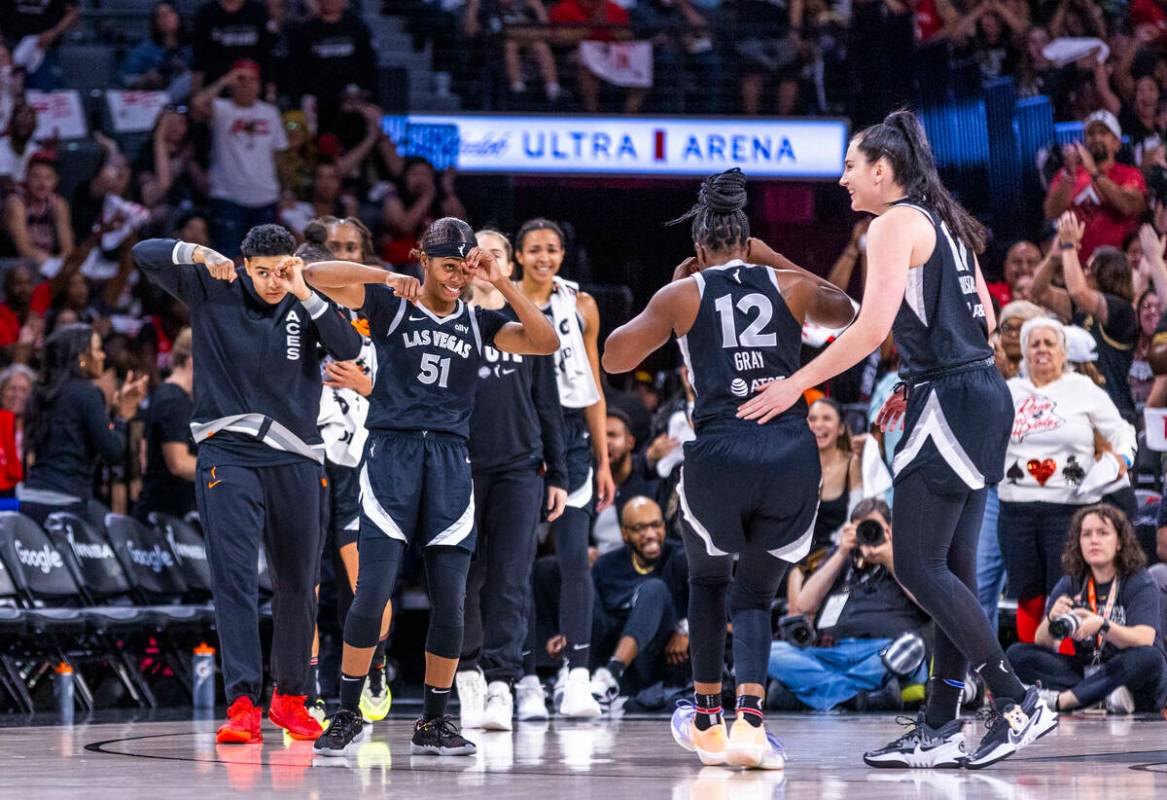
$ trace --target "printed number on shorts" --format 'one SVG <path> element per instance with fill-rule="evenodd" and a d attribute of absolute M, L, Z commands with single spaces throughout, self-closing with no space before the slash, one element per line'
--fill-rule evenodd
<path fill-rule="evenodd" d="M 723 348 L 728 349 L 742 347 L 758 348 L 773 347 L 777 345 L 776 333 L 761 333 L 773 316 L 773 307 L 769 298 L 759 293 L 751 293 L 741 298 L 736 305 L 737 309 L 747 315 L 752 311 L 758 311 L 757 315 L 749 324 L 739 338 L 736 331 L 733 300 L 732 295 L 723 295 L 715 301 L 714 306 L 720 317 Z"/>
<path fill-rule="evenodd" d="M 426 353 L 421 355 L 421 371 L 417 377 L 420 382 L 427 385 L 437 384 L 441 388 L 447 388 L 448 379 L 451 362 L 451 358 L 439 358 L 437 354 Z"/>

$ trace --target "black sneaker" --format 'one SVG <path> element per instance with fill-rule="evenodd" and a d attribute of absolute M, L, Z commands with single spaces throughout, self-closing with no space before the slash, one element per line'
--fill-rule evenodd
<path fill-rule="evenodd" d="M 958 718 L 937 729 L 932 728 L 926 724 L 925 713 L 921 709 L 915 719 L 905 716 L 896 717 L 896 722 L 909 728 L 903 735 L 883 748 L 865 753 L 863 759 L 868 766 L 879 768 L 959 768 L 967 757 L 964 741 L 962 721 Z"/>
<path fill-rule="evenodd" d="M 418 755 L 458 756 L 476 754 L 477 747 L 463 737 L 449 715 L 431 720 L 417 720 L 411 742 L 411 754 Z"/>
<path fill-rule="evenodd" d="M 901 711 L 904 706 L 901 686 L 895 676 L 890 676 L 886 685 L 877 690 L 869 692 L 861 691 L 853 700 L 854 711 L 864 712 L 877 711 Z"/>
<path fill-rule="evenodd" d="M 315 741 L 314 753 L 321 756 L 340 757 L 355 755 L 359 745 L 368 740 L 371 734 L 371 726 L 366 726 L 359 712 L 342 708 L 328 718 L 325 732 Z"/>
<path fill-rule="evenodd" d="M 993 707 L 987 715 L 985 734 L 972 756 L 966 760 L 964 766 L 970 769 L 981 769 L 1006 758 L 1050 732 L 1058 726 L 1058 714 L 1047 706 L 1040 694 L 1040 687 L 1035 686 L 1028 689 L 1020 705 L 1009 699 L 994 700 Z"/>

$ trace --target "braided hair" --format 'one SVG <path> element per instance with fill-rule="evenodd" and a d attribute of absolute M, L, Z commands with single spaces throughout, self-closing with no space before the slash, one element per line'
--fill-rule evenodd
<path fill-rule="evenodd" d="M 857 147 L 871 164 L 884 156 L 891 166 L 896 180 L 906 191 L 909 201 L 926 203 L 932 207 L 956 237 L 975 253 L 982 253 L 985 249 L 987 233 L 985 227 L 960 205 L 941 183 L 933 153 L 919 119 L 911 111 L 899 110 L 888 115 L 883 121 L 866 129 L 858 135 Z"/>
<path fill-rule="evenodd" d="M 90 377 L 81 368 L 81 357 L 89 353 L 92 345 L 93 328 L 87 324 L 76 323 L 61 326 L 46 341 L 41 372 L 30 397 L 26 419 L 25 437 L 27 453 L 36 454 L 47 441 L 52 422 L 53 411 L 60 393 L 68 381 L 77 379 L 86 380 Z"/>
<path fill-rule="evenodd" d="M 744 210 L 747 201 L 746 176 L 737 167 L 706 178 L 701 185 L 697 202 L 687 213 L 667 224 L 674 225 L 692 219 L 692 237 L 694 242 L 714 252 L 720 252 L 745 245 L 750 236 L 749 222 Z"/>

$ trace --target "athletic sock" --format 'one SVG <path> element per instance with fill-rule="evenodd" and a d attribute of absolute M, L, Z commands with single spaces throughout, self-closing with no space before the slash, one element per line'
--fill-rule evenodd
<path fill-rule="evenodd" d="M 742 694 L 737 697 L 736 711 L 738 720 L 744 720 L 754 727 L 758 727 L 762 726 L 764 720 L 763 707 L 764 698 L 747 694 Z"/>
<path fill-rule="evenodd" d="M 694 704 L 696 711 L 694 724 L 698 730 L 703 731 L 723 722 L 721 699 L 719 694 L 706 694 L 694 693 Z"/>
<path fill-rule="evenodd" d="M 590 642 L 578 645 L 569 644 L 565 651 L 569 669 L 573 669 L 582 667 L 587 668 L 590 657 Z"/>
<path fill-rule="evenodd" d="M 937 677 L 932 677 L 930 681 L 929 691 L 925 714 L 925 722 L 931 729 L 938 729 L 955 719 L 959 716 L 959 709 L 965 685 L 962 681 Z"/>
<path fill-rule="evenodd" d="M 321 688 L 319 678 L 319 674 L 318 657 L 311 657 L 309 664 L 309 668 L 308 683 L 313 697 L 319 697 L 321 694 Z"/>
<path fill-rule="evenodd" d="M 617 659 L 613 658 L 608 663 L 606 668 L 616 681 L 620 684 L 627 666 Z"/>
<path fill-rule="evenodd" d="M 427 721 L 440 718 L 445 714 L 451 688 L 441 688 L 425 684 L 424 688 L 423 711 L 423 720 Z"/>
<path fill-rule="evenodd" d="M 1006 658 L 1001 654 L 990 658 L 986 663 L 981 665 L 976 669 L 992 693 L 995 700 L 1008 699 L 1021 704 L 1026 694 L 1026 689 L 1015 674 Z"/>
<path fill-rule="evenodd" d="M 379 670 L 384 668 L 386 661 L 387 638 L 379 640 L 375 648 L 371 663 L 370 670 Z"/>
<path fill-rule="evenodd" d="M 359 711 L 359 707 L 361 694 L 364 683 L 365 676 L 352 676 L 342 673 L 340 681 L 340 708 L 347 709 L 355 712 Z"/>

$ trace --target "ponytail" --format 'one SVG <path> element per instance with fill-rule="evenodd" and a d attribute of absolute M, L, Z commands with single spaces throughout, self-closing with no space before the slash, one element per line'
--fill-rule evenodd
<path fill-rule="evenodd" d="M 858 147 L 871 163 L 882 157 L 887 159 L 897 180 L 907 192 L 907 199 L 931 206 L 956 237 L 973 252 L 979 254 L 985 250 L 987 234 L 986 228 L 959 204 L 943 185 L 938 174 L 933 153 L 919 119 L 911 111 L 899 110 L 888 115 L 883 121 L 864 130 L 858 136 Z"/>

